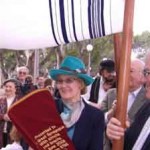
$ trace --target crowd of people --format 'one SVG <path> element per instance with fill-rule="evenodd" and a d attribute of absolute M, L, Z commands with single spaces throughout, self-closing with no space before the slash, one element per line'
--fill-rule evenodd
<path fill-rule="evenodd" d="M 42 76 L 37 77 L 35 84 L 33 82 L 33 77 L 29 74 L 29 70 L 26 66 L 20 67 L 17 71 L 17 79 L 8 79 L 3 83 L 2 88 L 4 91 L 0 98 L 0 148 L 7 150 L 7 147 L 18 147 L 18 150 L 27 150 L 32 149 L 25 140 L 19 133 L 11 121 L 7 113 L 8 109 L 17 101 L 22 97 L 31 92 L 37 89 L 47 88 L 49 90 L 55 101 L 57 109 L 64 124 L 67 129 L 67 135 L 73 143 L 76 150 L 112 150 L 112 140 L 118 140 L 123 136 L 125 136 L 124 150 L 150 150 L 150 118 L 149 120 L 150 112 L 150 101 L 149 103 L 150 95 L 150 53 L 147 53 L 145 62 L 139 59 L 135 59 L 131 60 L 130 75 L 129 90 L 127 104 L 127 127 L 125 130 L 121 125 L 120 121 L 115 118 L 115 114 L 117 99 L 117 95 L 115 63 L 112 59 L 104 59 L 100 62 L 98 75 L 94 78 L 87 74 L 85 65 L 81 59 L 73 56 L 66 56 L 60 65 L 59 69 L 51 69 L 49 72 L 50 78 L 46 78 Z M 13 136 L 16 132 L 17 134 L 17 138 Z"/>
<path fill-rule="evenodd" d="M 41 76 L 37 77 L 36 82 L 38 84 L 34 84 L 32 75 L 29 74 L 29 70 L 26 66 L 22 66 L 17 69 L 17 76 L 16 78 L 12 78 L 5 80 L 1 87 L 0 100 L 0 148 L 5 147 L 7 147 L 8 144 L 12 143 L 12 141 L 15 141 L 10 137 L 11 133 L 11 129 L 12 130 L 12 134 L 15 130 L 12 128 L 14 128 L 13 124 L 10 119 L 7 113 L 9 109 L 13 104 L 24 96 L 33 91 L 37 89 L 43 88 L 47 88 L 53 95 L 53 88 L 49 88 L 52 87 L 52 80 L 49 78 L 48 78 Z M 24 139 L 21 139 L 20 141 L 23 149 L 28 149 L 28 146 Z M 17 144 L 16 143 L 14 144 L 13 142 L 13 147 Z M 8 147 L 10 150 L 10 144 Z M 15 150 L 17 150 L 16 148 Z"/>

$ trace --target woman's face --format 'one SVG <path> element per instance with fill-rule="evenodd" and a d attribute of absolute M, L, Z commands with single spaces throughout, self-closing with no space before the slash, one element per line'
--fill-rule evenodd
<path fill-rule="evenodd" d="M 16 94 L 16 90 L 15 83 L 11 82 L 7 82 L 4 86 L 5 91 L 5 95 L 8 96 L 14 96 Z"/>
<path fill-rule="evenodd" d="M 74 76 L 66 75 L 59 75 L 56 81 L 56 86 L 58 89 L 62 99 L 67 101 L 74 102 L 79 100 L 80 98 L 81 93 L 82 85 L 80 80 Z"/>

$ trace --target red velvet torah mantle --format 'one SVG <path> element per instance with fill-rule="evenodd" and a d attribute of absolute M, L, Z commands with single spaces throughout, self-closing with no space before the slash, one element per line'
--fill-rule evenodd
<path fill-rule="evenodd" d="M 71 141 L 67 135 L 67 131 L 64 125 L 56 108 L 55 103 L 50 93 L 47 89 L 41 89 L 33 92 L 27 95 L 21 99 L 16 102 L 9 110 L 8 114 L 10 118 L 16 127 L 31 147 L 35 150 L 75 150 L 75 149 Z"/>

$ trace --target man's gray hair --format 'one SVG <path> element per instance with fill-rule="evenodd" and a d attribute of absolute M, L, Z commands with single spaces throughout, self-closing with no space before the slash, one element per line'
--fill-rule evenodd
<path fill-rule="evenodd" d="M 20 70 L 24 70 L 28 73 L 27 74 L 29 73 L 29 69 L 25 66 L 22 66 L 17 68 L 17 74 Z"/>

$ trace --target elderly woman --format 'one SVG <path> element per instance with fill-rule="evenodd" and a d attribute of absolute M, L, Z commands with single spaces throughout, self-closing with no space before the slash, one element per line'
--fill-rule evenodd
<path fill-rule="evenodd" d="M 8 116 L 7 113 L 8 110 L 13 103 L 18 99 L 17 94 L 16 95 L 17 89 L 18 81 L 14 79 L 10 79 L 6 80 L 3 84 L 3 87 L 5 91 L 5 96 L 1 97 L 0 100 L 0 147 L 5 146 L 10 142 L 9 132 L 10 132 L 12 125 L 11 121 Z"/>
<path fill-rule="evenodd" d="M 63 122 L 65 125 L 67 129 L 67 133 L 69 137 L 73 142 L 76 150 L 102 150 L 103 148 L 103 142 L 104 120 L 104 116 L 102 112 L 96 108 L 92 106 L 87 104 L 83 98 L 81 98 L 81 95 L 85 93 L 86 89 L 86 86 L 91 84 L 93 81 L 92 77 L 88 76 L 85 71 L 85 66 L 83 62 L 79 59 L 75 57 L 71 56 L 67 56 L 63 61 L 59 69 L 54 69 L 50 70 L 50 77 L 56 81 L 56 88 L 58 89 L 61 96 L 61 99 L 57 99 L 56 102 L 57 107 Z"/>

